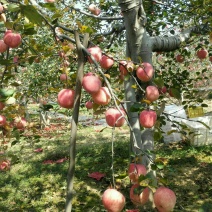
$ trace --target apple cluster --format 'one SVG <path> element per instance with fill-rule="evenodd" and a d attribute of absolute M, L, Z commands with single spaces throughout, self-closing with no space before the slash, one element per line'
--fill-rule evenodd
<path fill-rule="evenodd" d="M 149 187 L 146 187 L 142 188 L 139 183 L 139 178 L 142 174 L 144 177 L 147 173 L 147 170 L 145 166 L 141 164 L 130 163 L 128 170 L 128 175 L 131 181 L 132 185 L 130 189 L 130 199 L 132 202 L 136 207 L 140 207 L 149 202 L 152 191 Z M 170 189 L 166 187 L 162 186 L 158 187 L 160 188 L 157 188 L 153 195 L 153 199 L 155 207 L 156 207 L 159 212 L 168 212 L 172 211 L 175 206 L 176 202 L 176 196 L 174 192 Z M 107 211 L 114 212 L 121 212 L 123 209 L 125 205 L 126 200 L 123 194 L 117 190 L 113 188 L 109 188 L 104 191 L 104 192 L 102 196 L 102 202 Z"/>

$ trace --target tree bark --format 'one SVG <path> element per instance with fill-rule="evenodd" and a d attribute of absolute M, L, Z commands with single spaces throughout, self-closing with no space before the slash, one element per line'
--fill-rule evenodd
<path fill-rule="evenodd" d="M 69 166 L 67 178 L 67 192 L 66 201 L 65 212 L 71 212 L 72 208 L 72 200 L 74 196 L 75 193 L 73 188 L 74 180 L 75 165 L 76 151 L 76 142 L 77 130 L 79 111 L 80 105 L 80 101 L 82 86 L 83 72 L 84 68 L 85 58 L 82 50 L 82 46 L 80 42 L 79 36 L 77 32 L 75 32 L 75 37 L 78 54 L 78 63 L 77 76 L 76 83 L 75 96 L 73 113 L 71 125 L 71 137 L 70 141 L 69 158 L 70 156 L 69 162 Z M 83 45 L 87 48 L 88 39 L 88 35 L 86 35 L 84 39 Z"/>

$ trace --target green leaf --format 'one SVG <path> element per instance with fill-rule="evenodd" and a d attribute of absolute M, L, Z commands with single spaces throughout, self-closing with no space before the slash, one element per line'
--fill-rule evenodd
<path fill-rule="evenodd" d="M 13 95 L 15 91 L 14 89 L 8 88 L 3 88 L 1 89 L 0 90 L 0 96 L 3 97 L 9 97 Z"/>
<path fill-rule="evenodd" d="M 181 99 L 181 94 L 179 90 L 174 88 L 172 88 L 170 89 L 173 96 L 177 99 Z"/>
<path fill-rule="evenodd" d="M 130 108 L 130 112 L 138 112 L 142 110 L 143 109 L 143 105 L 139 103 L 134 103 Z"/>
<path fill-rule="evenodd" d="M 197 122 L 202 124 L 203 125 L 208 129 L 210 130 L 210 127 L 208 125 L 201 121 L 197 120 Z"/>
<path fill-rule="evenodd" d="M 15 12 L 20 10 L 20 7 L 18 5 L 14 4 L 9 4 L 7 8 L 7 10 L 11 12 Z"/>
<path fill-rule="evenodd" d="M 15 104 L 16 103 L 16 99 L 13 97 L 9 97 L 5 102 L 6 106 L 7 105 Z"/>
<path fill-rule="evenodd" d="M 154 79 L 154 83 L 160 88 L 162 88 L 164 86 L 164 82 L 162 78 L 157 77 Z"/>
<path fill-rule="evenodd" d="M 32 5 L 20 5 L 21 11 L 21 13 L 29 19 L 29 21 L 33 23 L 38 25 L 42 25 L 43 18 Z"/>

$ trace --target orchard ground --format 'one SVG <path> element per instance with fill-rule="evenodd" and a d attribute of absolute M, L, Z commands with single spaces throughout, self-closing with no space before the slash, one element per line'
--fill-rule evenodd
<path fill-rule="evenodd" d="M 40 130 L 38 122 L 38 115 L 30 115 L 35 124 L 35 128 L 24 131 L 22 136 L 19 142 L 10 147 L 12 141 L 1 146 L 1 150 L 8 147 L 6 151 L 8 157 L 11 161 L 11 168 L 7 171 L 0 172 L 0 211 L 22 211 L 57 212 L 64 211 L 66 194 L 66 182 L 69 154 L 68 150 L 70 135 L 70 120 L 61 119 L 61 117 L 52 119 L 50 125 Z M 174 211 L 190 211 L 188 212 L 209 211 L 212 207 L 211 197 L 212 193 L 212 157 L 211 159 L 212 146 L 207 146 L 197 147 L 191 146 L 187 143 L 172 143 L 168 146 L 159 141 L 156 145 L 156 157 L 164 162 L 165 167 L 158 172 L 158 176 L 164 176 L 163 182 L 176 193 L 177 201 Z M 96 122 L 95 126 L 91 120 L 86 119 L 79 123 L 77 142 L 77 155 L 75 181 L 74 187 L 76 194 L 73 203 L 73 211 L 79 212 L 86 211 L 105 211 L 101 201 L 101 195 L 108 187 L 112 185 L 112 172 L 111 168 L 112 162 L 111 152 L 112 132 L 111 128 Z M 116 186 L 126 197 L 126 206 L 124 210 L 135 208 L 129 198 L 129 192 L 131 185 L 127 175 L 127 170 L 129 163 L 129 129 L 125 126 L 114 130 L 114 174 Z M 88 176 L 90 173 L 99 172 L 105 175 L 98 180 Z M 80 111 L 81 117 L 88 113 L 84 110 Z"/>

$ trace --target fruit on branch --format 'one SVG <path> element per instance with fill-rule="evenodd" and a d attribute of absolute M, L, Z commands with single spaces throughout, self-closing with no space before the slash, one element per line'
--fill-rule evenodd
<path fill-rule="evenodd" d="M 62 89 L 58 94 L 57 100 L 59 105 L 64 108 L 69 108 L 67 109 L 73 108 L 74 103 L 74 99 L 75 91 L 70 89 Z"/>
<path fill-rule="evenodd" d="M 139 184 L 136 184 L 132 185 L 132 186 L 130 190 L 130 198 L 133 203 L 134 204 L 138 206 L 144 205 L 145 204 L 149 201 L 150 189 L 147 187 L 143 189 L 144 190 L 138 193 L 134 191 L 136 190 L 134 189 L 139 189 L 140 184 L 139 186 Z"/>
<path fill-rule="evenodd" d="M 144 82 L 147 82 L 151 80 L 154 74 L 154 70 L 151 64 L 146 62 L 144 62 L 143 64 L 142 62 L 142 67 L 139 66 L 136 71 L 136 74 L 139 79 Z"/>
<path fill-rule="evenodd" d="M 86 91 L 91 94 L 97 93 L 100 89 L 102 85 L 101 80 L 99 79 L 100 78 L 94 75 L 87 75 L 85 76 L 84 76 L 82 81 L 82 85 L 85 90 Z"/>
<path fill-rule="evenodd" d="M 132 183 L 138 183 L 138 179 L 140 175 L 144 175 L 144 177 L 147 173 L 147 170 L 145 166 L 141 164 L 139 164 L 131 163 L 128 168 L 128 175 Z"/>
<path fill-rule="evenodd" d="M 90 4 L 88 8 L 89 11 L 93 14 L 98 16 L 101 12 L 101 11 L 96 5 L 92 4 Z"/>
<path fill-rule="evenodd" d="M 102 57 L 102 53 L 101 49 L 97 46 L 93 46 L 95 47 L 91 47 L 87 49 L 88 51 L 93 57 L 96 61 L 96 62 L 100 62 L 100 61 Z M 88 59 L 90 63 L 93 63 L 92 59 L 88 56 Z"/>
<path fill-rule="evenodd" d="M 128 71 L 126 67 L 127 63 L 128 62 L 123 60 L 119 62 L 119 68 L 121 75 L 122 76 L 126 76 L 128 73 Z"/>
<path fill-rule="evenodd" d="M 172 92 L 172 89 L 170 88 L 168 92 L 171 97 L 175 97 L 174 96 Z"/>
<path fill-rule="evenodd" d="M 6 117 L 2 115 L 0 115 L 0 127 L 4 126 L 6 123 Z"/>
<path fill-rule="evenodd" d="M 27 122 L 25 118 L 21 117 L 16 117 L 18 118 L 15 118 L 14 122 L 14 126 L 18 129 L 23 129 L 27 126 Z"/>
<path fill-rule="evenodd" d="M 105 113 L 105 118 L 108 125 L 112 127 L 119 127 L 123 126 L 125 122 L 125 118 L 123 117 L 122 116 L 122 115 L 117 108 L 109 108 Z M 120 109 L 123 113 L 124 114 L 126 113 L 122 110 L 124 109 Z"/>
<path fill-rule="evenodd" d="M 14 56 L 13 61 L 16 65 L 17 64 L 19 63 L 19 57 L 18 56 Z"/>
<path fill-rule="evenodd" d="M 60 77 L 60 81 L 66 81 L 67 79 L 67 75 L 65 74 L 61 74 Z"/>
<path fill-rule="evenodd" d="M 10 30 L 7 30 L 4 36 L 4 40 L 5 44 L 12 48 L 16 48 L 17 47 L 21 44 L 21 39 L 22 41 L 21 35 L 18 33 L 14 33 Z"/>
<path fill-rule="evenodd" d="M 146 96 L 146 99 L 152 102 L 157 100 L 159 97 L 159 92 L 157 87 L 153 86 L 147 86 L 146 89 L 146 94 L 145 92 Z"/>
<path fill-rule="evenodd" d="M 102 202 L 104 206 L 108 212 L 121 212 L 123 210 L 125 203 L 125 198 L 122 193 L 121 193 L 115 189 L 110 188 L 106 190 L 105 190 L 102 196 Z"/>
<path fill-rule="evenodd" d="M 5 159 L 4 159 L 0 161 L 0 171 L 6 171 L 10 169 L 10 161 Z"/>
<path fill-rule="evenodd" d="M 106 87 L 101 87 L 97 93 L 93 93 L 92 96 L 93 101 L 97 104 L 100 105 L 106 105 L 110 102 L 111 98 L 111 96 L 108 88 Z"/>
<path fill-rule="evenodd" d="M 2 111 L 5 106 L 5 104 L 1 102 L 0 103 L 0 111 L 1 109 Z"/>
<path fill-rule="evenodd" d="M 1 14 L 4 10 L 4 8 L 2 4 L 0 2 L 0 12 Z"/>
<path fill-rule="evenodd" d="M 146 109 L 148 110 L 144 110 L 140 113 L 139 118 L 139 119 L 141 126 L 142 126 L 146 128 L 150 128 L 154 126 L 156 122 L 157 118 L 157 115 L 155 111 L 154 110 L 150 110 Z"/>
<path fill-rule="evenodd" d="M 102 68 L 107 70 L 108 69 L 112 67 L 114 63 L 114 60 L 112 58 L 105 55 L 103 55 L 100 61 L 100 65 Z"/>
<path fill-rule="evenodd" d="M 85 107 L 88 109 L 92 109 L 93 107 L 93 102 L 89 101 L 88 100 L 85 104 Z"/>
<path fill-rule="evenodd" d="M 184 57 L 181 55 L 177 55 L 176 57 L 176 61 L 180 63 L 184 62 Z"/>
<path fill-rule="evenodd" d="M 56 1 L 54 0 L 45 0 L 45 2 L 50 3 L 54 3 Z"/>
<path fill-rule="evenodd" d="M 4 42 L 3 40 L 0 40 L 0 53 L 4 53 L 8 48 L 8 47 Z"/>
<path fill-rule="evenodd" d="M 208 51 L 204 49 L 200 49 L 202 50 L 198 50 L 197 53 L 197 57 L 200 59 L 205 59 L 208 55 Z"/>
<path fill-rule="evenodd" d="M 174 192 L 170 189 L 166 187 L 162 186 L 158 188 L 154 194 L 153 198 L 154 200 L 155 205 L 159 212 L 169 212 L 173 210 L 176 203 L 176 196 Z"/>
<path fill-rule="evenodd" d="M 164 94 L 168 91 L 167 90 L 166 86 L 161 87 L 163 88 L 159 88 L 159 92 L 160 94 Z"/>

